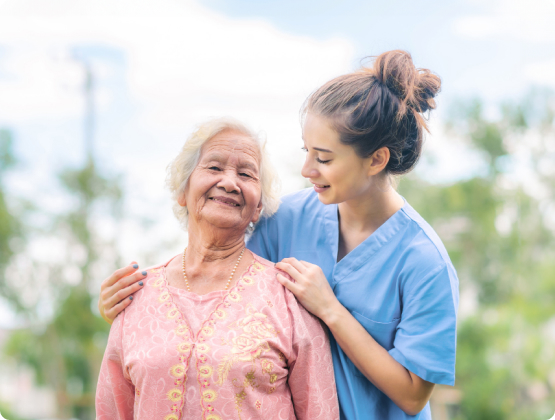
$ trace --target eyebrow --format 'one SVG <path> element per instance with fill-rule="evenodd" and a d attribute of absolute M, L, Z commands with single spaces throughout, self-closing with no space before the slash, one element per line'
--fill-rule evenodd
<path fill-rule="evenodd" d="M 239 165 L 240 168 L 244 168 L 252 170 L 254 172 L 258 172 L 259 168 L 254 165 L 250 162 L 244 162 Z"/>
<path fill-rule="evenodd" d="M 334 153 L 330 150 L 321 148 L 313 147 L 313 149 L 321 152 L 330 153 Z"/>
<path fill-rule="evenodd" d="M 217 152 L 213 152 L 205 157 L 206 161 L 208 162 L 212 161 L 216 161 L 221 162 L 225 157 L 221 154 Z M 251 170 L 254 172 L 258 172 L 259 168 L 255 165 L 253 163 L 246 161 L 248 162 L 241 162 L 239 166 L 239 168 L 243 168 Z"/>

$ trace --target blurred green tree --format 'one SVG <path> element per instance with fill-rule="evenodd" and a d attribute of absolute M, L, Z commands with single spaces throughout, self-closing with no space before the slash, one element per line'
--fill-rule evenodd
<path fill-rule="evenodd" d="M 399 190 L 435 229 L 443 239 L 459 275 L 462 295 L 475 296 L 476 311 L 458 322 L 457 387 L 464 392 L 458 419 L 486 420 L 547 419 L 553 414 L 555 397 L 555 243 L 553 234 L 555 229 L 555 96 L 548 92 L 535 91 L 518 104 L 502 105 L 499 119 L 486 118 L 482 103 L 475 101 L 457 107 L 448 126 L 448 132 L 454 136 L 462 136 L 469 146 L 481 154 L 486 169 L 483 173 L 450 185 L 429 184 L 413 174 L 402 181 Z"/>
<path fill-rule="evenodd" d="M 14 241 L 18 239 L 22 239 L 22 227 L 18 220 L 13 214 L 13 209 L 9 210 L 7 196 L 4 183 L 5 177 L 8 172 L 15 164 L 15 160 L 12 148 L 13 141 L 10 131 L 4 129 L 0 129 L 0 294 L 7 302 L 19 308 L 21 307 L 18 295 L 14 289 L 10 285 L 5 276 L 5 271 L 14 253 Z"/>
<path fill-rule="evenodd" d="M 53 315 L 45 322 L 40 322 L 40 308 L 27 308 L 27 315 L 33 314 L 34 322 L 31 327 L 17 330 L 12 334 L 6 348 L 8 354 L 33 368 L 39 384 L 47 384 L 55 390 L 60 419 L 77 418 L 85 420 L 94 418 L 94 394 L 109 327 L 96 312 L 96 299 L 92 297 L 98 293 L 99 285 L 92 280 L 100 278 L 94 267 L 100 266 L 99 272 L 106 273 L 120 265 L 114 241 L 100 234 L 100 225 L 109 223 L 112 227 L 116 226 L 121 215 L 122 190 L 118 179 L 103 176 L 97 168 L 93 159 L 89 157 L 82 168 L 63 170 L 59 178 L 64 191 L 73 204 L 68 212 L 53 216 L 50 224 L 52 229 L 44 234 L 55 237 L 63 243 L 63 252 L 68 260 L 49 263 L 39 263 L 35 273 L 45 273 L 50 290 L 48 304 L 53 308 Z M 77 276 L 74 269 L 71 282 L 67 278 L 67 268 L 77 268 Z"/>

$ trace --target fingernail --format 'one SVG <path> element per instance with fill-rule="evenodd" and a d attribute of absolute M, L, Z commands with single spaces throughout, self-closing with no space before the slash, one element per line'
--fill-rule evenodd
<path fill-rule="evenodd" d="M 138 269 L 138 264 L 133 264 L 132 267 L 136 269 L 137 267 Z"/>
<path fill-rule="evenodd" d="M 129 299 L 132 300 L 133 300 L 133 296 L 130 296 Z"/>
<path fill-rule="evenodd" d="M 141 280 L 138 284 L 141 286 L 143 286 L 143 282 Z"/>
<path fill-rule="evenodd" d="M 141 275 L 142 274 L 144 276 L 148 275 L 147 274 L 147 271 L 142 271 Z"/>

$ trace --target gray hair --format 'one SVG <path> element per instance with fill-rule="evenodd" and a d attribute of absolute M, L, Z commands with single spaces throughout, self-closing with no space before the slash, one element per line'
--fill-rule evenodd
<path fill-rule="evenodd" d="M 262 209 L 261 217 L 269 217 L 276 212 L 280 204 L 279 195 L 279 181 L 276 172 L 269 159 L 265 147 L 265 143 L 252 131 L 240 122 L 232 118 L 227 117 L 211 119 L 197 126 L 196 130 L 187 139 L 180 152 L 167 168 L 166 184 L 172 194 L 174 214 L 185 230 L 187 226 L 188 216 L 187 207 L 179 204 L 178 199 L 184 192 L 190 177 L 199 162 L 202 146 L 208 141 L 220 133 L 227 130 L 237 131 L 253 139 L 259 148 L 260 156 L 260 173 Z"/>

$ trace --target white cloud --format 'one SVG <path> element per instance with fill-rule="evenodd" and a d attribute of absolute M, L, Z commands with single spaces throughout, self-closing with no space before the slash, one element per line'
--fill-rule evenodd
<path fill-rule="evenodd" d="M 126 175 L 128 210 L 131 214 L 147 215 L 158 222 L 150 233 L 126 226 L 120 240 L 129 258 L 142 254 L 151 244 L 176 237 L 177 222 L 172 221 L 169 198 L 163 187 L 164 169 L 194 124 L 214 115 L 232 115 L 267 133 L 269 149 L 281 175 L 286 193 L 300 188 L 303 184 L 299 175 L 302 158 L 298 112 L 306 96 L 322 83 L 339 74 L 352 70 L 354 47 L 349 41 L 339 38 L 322 40 L 285 33 L 263 20 L 231 19 L 205 8 L 192 1 L 176 0 L 48 0 L 0 0 L 0 124 L 11 126 L 33 155 L 33 163 L 22 176 L 38 189 L 44 189 L 45 173 L 59 171 L 60 156 L 67 158 L 73 146 L 80 154 L 79 141 L 69 141 L 68 137 L 79 135 L 83 108 L 82 86 L 83 71 L 70 55 L 75 49 L 92 48 L 100 52 L 100 58 L 91 58 L 99 82 L 117 74 L 122 84 L 114 87 L 99 83 L 105 90 L 96 92 L 98 119 L 97 153 L 112 170 Z M 111 129 L 106 126 L 101 111 L 122 96 L 130 109 L 112 115 Z M 118 60 L 102 59 L 102 54 L 118 53 Z M 144 235 L 153 240 L 143 241 L 129 240 Z M 60 132 L 70 133 L 63 137 Z"/>
<path fill-rule="evenodd" d="M 525 1 L 517 0 L 490 0 L 484 2 L 480 2 L 480 6 L 486 9 L 485 13 L 479 15 L 467 16 L 457 19 L 454 24 L 454 31 L 463 36 L 473 38 L 483 38 L 491 36 L 506 37 L 512 39 L 543 43 L 551 43 L 555 41 L 555 31 L 553 31 L 553 23 L 555 19 L 555 0 L 545 0 Z"/>
<path fill-rule="evenodd" d="M 71 94 L 57 98 L 60 104 L 55 110 L 44 105 L 52 100 L 53 91 L 72 66 L 67 60 L 56 64 L 51 51 L 86 44 L 107 45 L 123 50 L 128 60 L 127 78 L 132 95 L 139 101 L 144 101 L 154 109 L 194 108 L 206 102 L 231 102 L 247 98 L 254 109 L 260 106 L 257 102 L 279 97 L 290 99 L 297 108 L 303 97 L 322 81 L 347 70 L 354 48 L 349 42 L 339 39 L 319 41 L 310 38 L 285 34 L 263 21 L 229 19 L 191 3 L 168 0 L 158 1 L 123 1 L 114 6 L 114 2 L 62 0 L 49 1 L 47 8 L 41 0 L 13 0 L 0 3 L 0 7 L 4 12 L 0 18 L 0 45 L 7 45 L 10 53 L 7 58 L 13 73 L 17 75 L 17 82 L 9 84 L 5 80 L 2 87 L 7 89 L 4 101 L 19 95 L 24 97 L 37 96 L 30 104 L 30 110 L 50 112 L 63 113 L 76 101 Z M 4 112 L 10 105 L 4 102 L 0 106 L 0 114 Z M 22 110 L 17 106 L 8 116 L 13 116 Z M 28 54 L 19 53 L 24 45 Z"/>
<path fill-rule="evenodd" d="M 528 79 L 532 82 L 542 85 L 555 86 L 555 59 L 552 59 L 544 61 L 529 64 L 525 68 L 525 73 Z"/>

